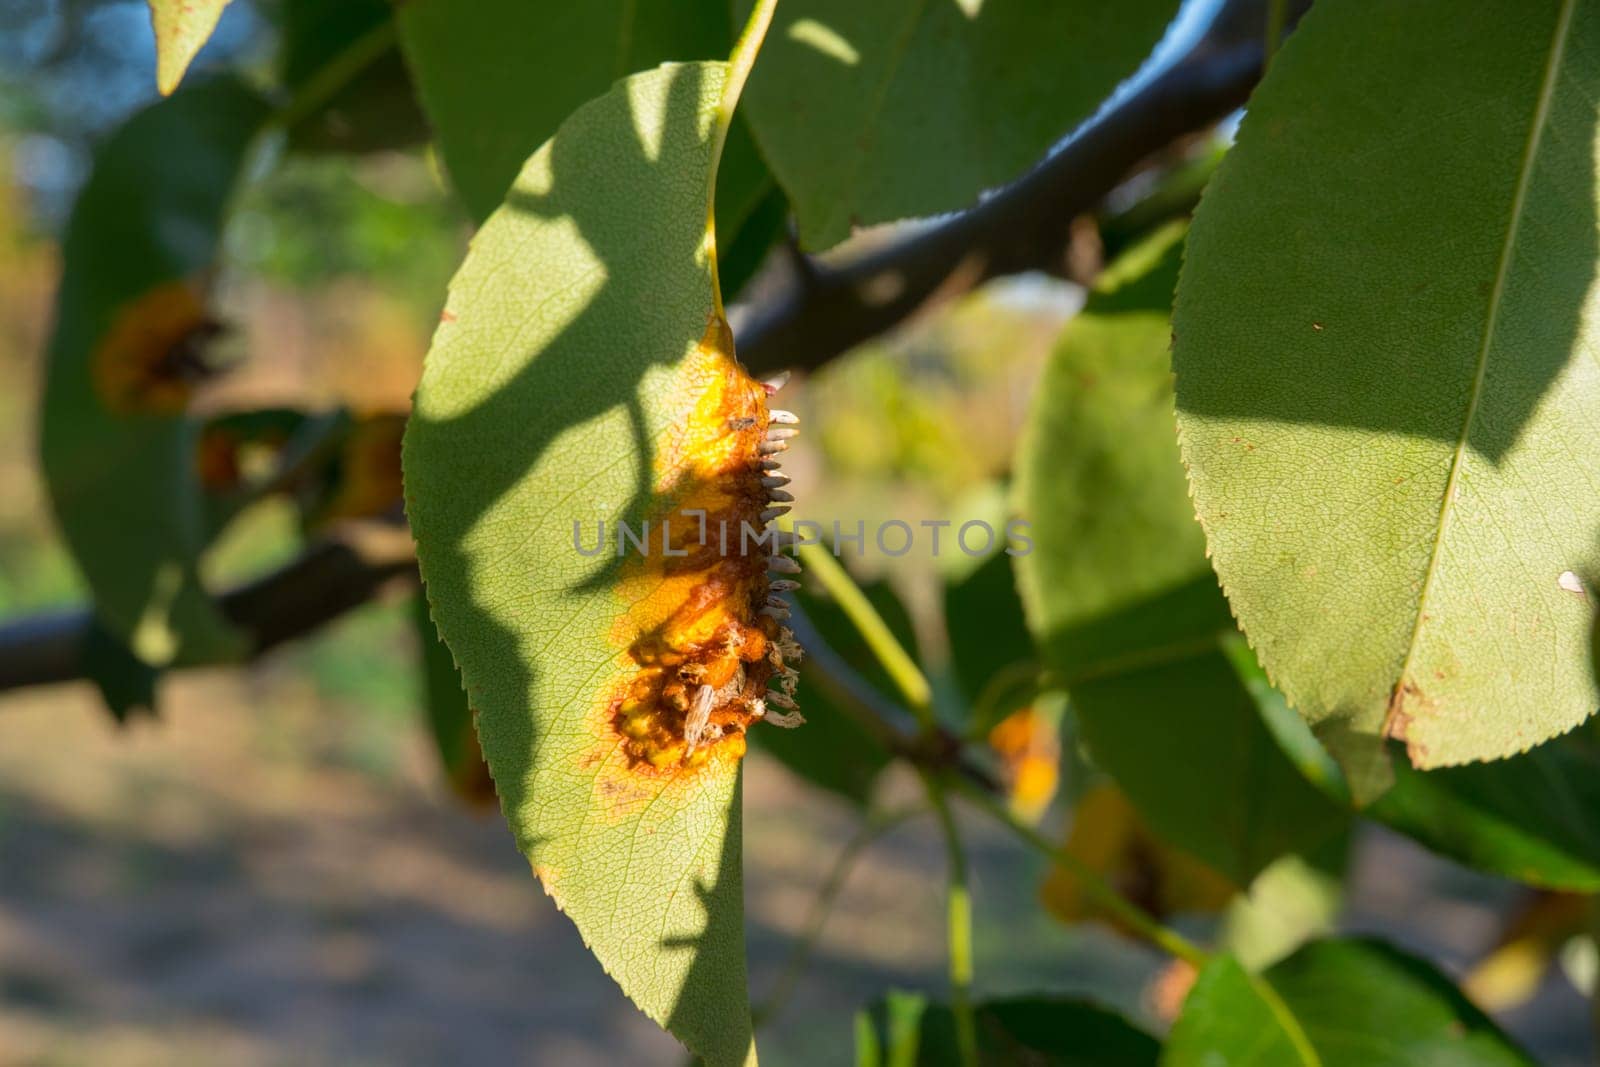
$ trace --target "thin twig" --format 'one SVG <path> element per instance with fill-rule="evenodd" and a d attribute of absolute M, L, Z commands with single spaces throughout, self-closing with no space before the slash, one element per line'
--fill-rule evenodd
<path fill-rule="evenodd" d="M 920 807 L 909 807 L 881 815 L 869 815 L 858 830 L 839 851 L 832 867 L 814 897 L 804 931 L 793 943 L 782 970 L 768 995 L 753 1011 L 753 1025 L 758 1029 L 773 1022 L 786 1004 L 796 984 L 808 965 L 833 907 L 857 861 L 867 848 L 885 834 L 921 812 Z"/>
<path fill-rule="evenodd" d="M 957 826 L 940 781 L 925 772 L 923 781 L 932 806 L 938 818 L 946 849 L 948 869 L 947 898 L 947 943 L 952 1010 L 956 1025 L 958 1050 L 963 1067 L 978 1067 L 976 1028 L 971 992 L 973 981 L 973 946 L 971 902 L 965 855 Z"/>
<path fill-rule="evenodd" d="M 1200 968 L 1209 960 L 1209 954 L 1179 933 L 1166 926 L 1118 893 L 1101 875 L 1047 839 L 1035 829 L 1020 820 L 993 797 L 952 776 L 948 780 L 954 789 L 977 808 L 1001 823 L 1022 840 L 1071 873 L 1094 901 L 1150 943 L 1172 955 Z"/>

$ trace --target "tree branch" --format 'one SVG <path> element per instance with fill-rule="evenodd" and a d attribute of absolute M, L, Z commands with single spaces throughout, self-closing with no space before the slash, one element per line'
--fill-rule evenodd
<path fill-rule="evenodd" d="M 796 255 L 766 299 L 746 313 L 738 329 L 740 356 L 761 372 L 784 367 L 815 368 L 860 343 L 991 278 L 1037 269 L 1059 272 L 1064 265 L 1073 219 L 1092 210 L 1142 163 L 1172 143 L 1210 127 L 1243 104 L 1261 71 L 1262 0 L 1230 0 L 1196 47 L 1160 75 L 1097 118 L 1028 175 L 973 208 L 842 266 L 830 267 Z M 392 582 L 417 579 L 410 538 L 400 529 L 377 534 L 370 528 L 358 535 L 350 529 L 315 544 L 289 565 L 219 597 L 224 615 L 252 638 L 248 659 L 313 630 L 367 601 Z M 0 625 L 0 691 L 84 678 L 84 649 L 93 618 L 87 608 L 31 616 Z"/>
<path fill-rule="evenodd" d="M 1229 4 L 1206 34 L 1187 55 L 1131 96 L 1091 122 L 1036 169 L 972 209 L 837 268 L 810 261 L 810 270 L 797 272 L 791 258 L 782 281 L 734 325 L 740 358 L 758 373 L 787 368 L 815 368 L 855 346 L 990 279 L 1031 270 L 1064 271 L 1072 221 L 1095 207 L 1142 163 L 1171 143 L 1209 128 L 1243 105 L 1261 72 L 1261 4 L 1246 2 Z"/>
<path fill-rule="evenodd" d="M 303 554 L 281 568 L 221 595 L 218 599 L 223 615 L 251 639 L 245 660 L 253 659 L 274 647 L 307 634 L 372 599 L 383 587 L 417 578 L 411 535 L 403 528 L 351 523 L 310 546 Z M 76 680 L 86 677 L 84 654 L 93 620 L 90 610 L 79 608 L 30 616 L 0 625 L 0 691 Z M 178 667 L 221 665 L 214 661 L 182 660 Z"/>

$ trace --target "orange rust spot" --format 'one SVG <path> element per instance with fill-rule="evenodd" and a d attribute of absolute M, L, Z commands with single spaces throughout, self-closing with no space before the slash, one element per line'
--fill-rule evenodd
<path fill-rule="evenodd" d="M 440 315 L 440 321 L 444 323 L 452 323 L 457 321 L 457 316 L 448 309 L 442 309 Z"/>
<path fill-rule="evenodd" d="M 344 440 L 338 458 L 333 495 L 317 517 L 319 523 L 340 519 L 379 517 L 400 507 L 402 496 L 401 445 L 406 422 L 405 414 L 379 413 L 360 417 Z"/>
<path fill-rule="evenodd" d="M 1000 758 L 1008 800 L 1013 810 L 1031 822 L 1041 817 L 1057 791 L 1060 756 L 1059 733 L 1055 722 L 1031 705 L 1014 712 L 996 724 L 988 734 L 989 744 Z"/>
<path fill-rule="evenodd" d="M 207 314 L 198 292 L 188 282 L 178 281 L 157 286 L 121 307 L 91 358 L 91 376 L 97 393 L 108 409 L 119 414 L 177 415 L 185 409 L 195 386 L 215 373 L 216 368 L 206 361 L 203 347 L 221 332 L 221 326 Z"/>
<path fill-rule="evenodd" d="M 734 359 L 731 333 L 723 320 L 713 319 L 684 370 L 698 397 L 686 420 L 657 451 L 656 507 L 650 517 L 650 549 L 627 557 L 617 594 L 628 607 L 612 635 L 636 669 L 626 674 L 603 706 L 630 771 L 668 776 L 743 757 L 746 731 L 764 714 L 769 679 L 778 674 L 793 678 L 783 659 L 793 640 L 776 620 L 760 613 L 769 592 L 767 546 L 751 543 L 746 553 L 740 534 L 746 523 L 755 532 L 764 528 L 760 515 L 768 503 L 758 449 L 770 422 L 765 389 Z M 664 551 L 663 520 L 670 529 L 671 556 Z"/>
<path fill-rule="evenodd" d="M 240 451 L 242 443 L 240 436 L 228 428 L 214 425 L 204 428 L 196 445 L 196 472 L 202 488 L 208 492 L 220 492 L 237 488 L 243 480 Z"/>

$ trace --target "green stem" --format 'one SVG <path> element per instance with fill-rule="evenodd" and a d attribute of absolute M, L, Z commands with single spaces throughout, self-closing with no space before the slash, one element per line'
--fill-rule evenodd
<path fill-rule="evenodd" d="M 923 779 L 931 804 L 938 818 L 948 856 L 947 930 L 952 1009 L 956 1025 L 958 1049 L 963 1067 L 977 1067 L 978 1061 L 975 1018 L 971 998 L 973 978 L 973 947 L 971 903 L 965 857 L 957 826 L 940 782 L 930 775 L 924 774 Z"/>
<path fill-rule="evenodd" d="M 857 629 L 873 653 L 883 666 L 924 729 L 931 733 L 937 726 L 932 709 L 932 690 L 927 678 L 897 639 L 863 592 L 823 544 L 798 545 L 797 553 L 804 567 L 819 581 Z"/>
<path fill-rule="evenodd" d="M 1253 989 L 1266 1005 L 1293 1047 L 1302 1067 L 1322 1067 L 1322 1060 L 1296 1016 L 1276 990 L 1263 976 L 1247 972 L 1247 977 Z"/>
<path fill-rule="evenodd" d="M 361 73 L 397 44 L 397 32 L 393 19 L 387 19 L 348 45 L 300 86 L 286 104 L 273 116 L 272 125 L 288 131 L 325 105 Z"/>
<path fill-rule="evenodd" d="M 1018 837 L 1071 873 L 1095 902 L 1147 941 L 1173 956 L 1200 968 L 1210 959 L 1207 952 L 1123 897 L 1100 875 L 1019 819 L 1003 805 L 974 785 L 957 776 L 948 776 L 945 780 L 970 803 L 1006 826 Z"/>
<path fill-rule="evenodd" d="M 858 859 L 868 846 L 886 833 L 920 812 L 920 808 L 906 808 L 885 815 L 871 816 L 840 850 L 828 875 L 815 895 L 804 932 L 793 944 L 782 971 L 769 994 L 753 1012 L 753 1026 L 758 1029 L 771 1022 L 780 1012 L 809 961 L 833 907 Z"/>
<path fill-rule="evenodd" d="M 1287 19 L 1287 0 L 1268 0 L 1265 36 L 1263 47 L 1263 71 L 1269 68 L 1283 37 Z"/>
<path fill-rule="evenodd" d="M 742 91 L 755 62 L 776 9 L 777 0 L 757 0 L 755 5 L 730 55 L 723 91 L 716 109 L 711 136 L 711 152 L 706 194 L 706 214 L 704 250 L 710 270 L 715 314 L 719 319 L 725 316 L 720 286 L 715 227 L 715 194 L 720 160 Z"/>

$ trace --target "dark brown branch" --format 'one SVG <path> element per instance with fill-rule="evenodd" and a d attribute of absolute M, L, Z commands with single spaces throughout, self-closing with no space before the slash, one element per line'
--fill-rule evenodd
<path fill-rule="evenodd" d="M 841 267 L 790 263 L 788 278 L 739 325 L 740 354 L 753 368 L 816 367 L 913 315 L 995 277 L 1038 269 L 1060 271 L 1064 264 L 1073 219 L 1093 209 L 1143 162 L 1173 143 L 1207 128 L 1242 105 L 1259 75 L 1263 21 L 1261 0 L 1232 0 L 1191 53 L 1096 120 L 1030 174 L 966 212 Z M 252 638 L 249 658 L 312 631 L 372 598 L 390 582 L 417 579 L 410 541 L 402 530 L 376 536 L 370 530 L 318 542 L 286 567 L 219 597 L 223 613 Z M 83 651 L 92 620 L 86 609 L 29 616 L 0 626 L 0 691 L 84 678 Z"/>
<path fill-rule="evenodd" d="M 352 525 L 315 544 L 286 566 L 219 596 L 221 612 L 250 638 L 246 659 L 251 659 L 280 644 L 305 635 L 368 601 L 389 584 L 417 580 L 411 539 L 405 529 Z M 75 680 L 85 677 L 83 654 L 93 621 L 88 609 L 74 609 L 23 618 L 0 625 L 0 691 Z M 218 664 L 192 660 L 178 664 L 187 667 Z"/>
<path fill-rule="evenodd" d="M 1074 219 L 1093 209 L 1144 162 L 1169 144 L 1209 128 L 1243 105 L 1261 70 L 1260 24 L 1249 14 L 1261 5 L 1243 2 L 1231 6 L 1189 54 L 1084 129 L 1031 173 L 968 211 L 836 269 L 816 264 L 804 275 L 793 271 L 736 326 L 740 359 L 759 373 L 785 368 L 815 368 L 913 316 L 993 278 L 1033 270 L 1063 273 Z"/>

